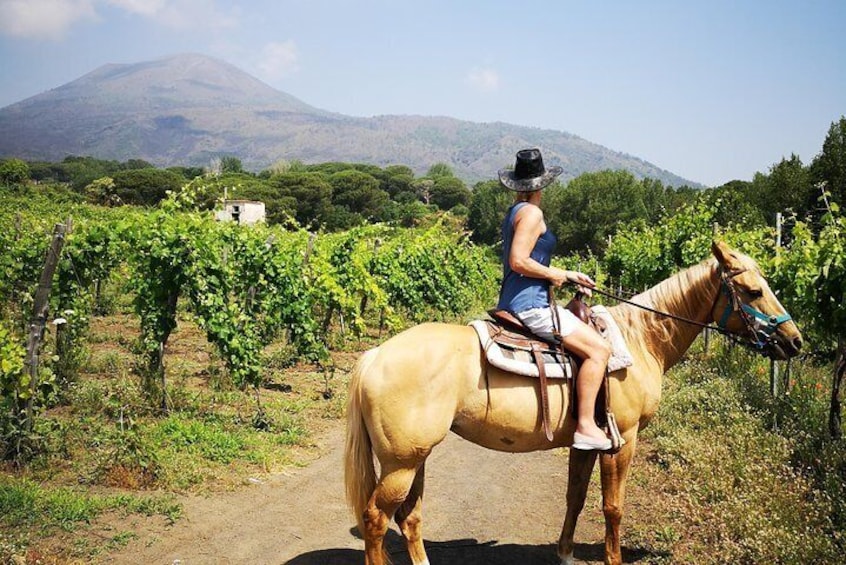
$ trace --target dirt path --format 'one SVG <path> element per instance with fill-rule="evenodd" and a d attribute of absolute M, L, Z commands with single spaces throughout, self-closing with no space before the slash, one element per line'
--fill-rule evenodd
<path fill-rule="evenodd" d="M 358 565 L 364 562 L 363 541 L 356 536 L 353 521 L 345 505 L 343 490 L 343 424 L 337 423 L 317 442 L 324 447 L 322 456 L 309 465 L 229 493 L 183 498 L 184 516 L 173 526 L 141 520 L 132 527 L 139 537 L 117 553 L 105 557 L 104 562 L 134 564 L 233 564 Z M 427 464 L 424 516 L 424 537 L 429 558 L 433 564 L 492 565 L 520 564 L 525 565 L 558 563 L 554 550 L 563 520 L 567 463 L 566 450 L 514 455 L 486 450 L 450 434 L 434 451 Z M 576 558 L 583 563 L 601 562 L 603 530 L 597 472 L 576 533 Z M 398 565 L 409 563 L 403 540 L 395 528 L 389 535 L 388 548 Z M 638 557 L 623 554 L 628 563 Z"/>

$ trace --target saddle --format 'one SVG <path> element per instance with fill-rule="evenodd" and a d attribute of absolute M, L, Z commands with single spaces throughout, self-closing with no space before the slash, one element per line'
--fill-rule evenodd
<path fill-rule="evenodd" d="M 576 420 L 578 413 L 578 396 L 575 382 L 580 362 L 579 358 L 564 348 L 559 335 L 555 335 L 552 340 L 545 340 L 534 334 L 514 315 L 506 310 L 492 309 L 487 312 L 491 319 L 485 321 L 490 339 L 501 349 L 506 356 L 527 361 L 531 358 L 537 368 L 537 376 L 539 380 L 543 431 L 550 442 L 553 438 L 547 390 L 547 377 L 566 377 L 570 388 L 571 408 L 571 416 Z M 622 445 L 623 441 L 617 429 L 616 422 L 610 408 L 610 399 L 608 393 L 608 375 L 607 371 L 597 397 L 595 412 L 597 424 L 608 429 L 612 439 L 612 451 L 617 451 Z M 584 302 L 582 292 L 577 294 L 565 307 L 579 319 L 597 331 L 605 328 L 597 328 L 597 322 L 603 323 L 603 321 L 591 315 L 591 308 Z M 560 373 L 556 371 L 556 367 L 561 367 Z"/>

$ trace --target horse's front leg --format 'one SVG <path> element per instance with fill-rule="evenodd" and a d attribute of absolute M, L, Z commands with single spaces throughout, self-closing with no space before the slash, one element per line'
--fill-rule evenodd
<path fill-rule="evenodd" d="M 566 517 L 558 543 L 558 555 L 561 559 L 562 565 L 573 565 L 574 533 L 579 515 L 584 505 L 591 476 L 598 452 L 570 449 L 569 459 Z"/>
<path fill-rule="evenodd" d="M 626 437 L 626 443 L 620 451 L 614 455 L 602 454 L 600 458 L 601 479 L 603 498 L 603 510 L 606 525 L 605 546 L 605 563 L 609 565 L 617 565 L 622 564 L 622 559 L 620 541 L 620 523 L 622 518 L 627 476 L 635 450 L 637 437 L 635 432 Z"/>

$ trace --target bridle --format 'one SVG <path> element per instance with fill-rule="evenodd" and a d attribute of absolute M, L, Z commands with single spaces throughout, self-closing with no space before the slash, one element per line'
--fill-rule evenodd
<path fill-rule="evenodd" d="M 727 332 L 726 324 L 732 313 L 737 313 L 746 326 L 749 342 L 745 344 L 758 351 L 766 350 L 772 343 L 775 333 L 781 325 L 793 319 L 787 312 L 781 315 L 768 315 L 742 301 L 733 280 L 737 276 L 747 271 L 747 269 L 725 270 L 720 267 L 721 291 L 728 299 L 725 310 L 717 323 L 718 327 Z"/>
<path fill-rule="evenodd" d="M 689 324 L 718 332 L 734 342 L 749 348 L 759 353 L 766 353 L 774 344 L 774 336 L 780 325 L 792 320 L 791 316 L 787 312 L 778 316 L 766 314 L 743 302 L 735 285 L 734 278 L 749 269 L 724 270 L 720 265 L 720 293 L 725 294 L 728 299 L 726 307 L 716 325 L 701 322 L 669 313 L 660 311 L 595 287 L 590 290 L 599 294 L 653 313 Z M 746 327 L 747 335 L 739 336 L 727 328 L 727 323 L 732 313 L 737 313 Z M 718 294 L 714 305 L 719 298 Z"/>

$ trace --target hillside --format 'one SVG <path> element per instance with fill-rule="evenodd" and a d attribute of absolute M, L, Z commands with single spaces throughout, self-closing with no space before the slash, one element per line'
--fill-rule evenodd
<path fill-rule="evenodd" d="M 60 160 L 69 155 L 85 155 L 118 160 L 141 158 L 160 166 L 207 164 L 211 158 L 223 155 L 237 155 L 247 168 L 260 170 L 281 159 L 298 159 L 307 163 L 333 161 L 365 162 L 378 165 L 405 164 L 422 174 L 435 162 L 446 162 L 466 181 L 490 179 L 496 170 L 512 162 L 515 149 L 526 146 L 541 146 L 548 164 L 560 164 L 564 169 L 563 180 L 601 169 L 627 169 L 638 177 L 653 177 L 671 186 L 699 185 L 635 157 L 617 152 L 568 133 L 501 123 L 476 123 L 445 117 L 401 116 L 351 117 L 319 109 L 267 85 L 234 66 L 202 55 L 190 54 L 134 64 L 106 65 L 72 82 L 0 109 L 0 156 L 13 156 L 31 160 Z"/>

